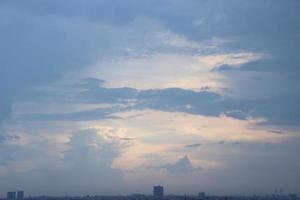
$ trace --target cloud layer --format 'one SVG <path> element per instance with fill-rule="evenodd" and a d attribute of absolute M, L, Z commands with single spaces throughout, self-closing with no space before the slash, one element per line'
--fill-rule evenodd
<path fill-rule="evenodd" d="M 98 192 L 102 194 L 141 192 L 148 193 L 152 185 L 163 184 L 173 193 L 198 192 L 196 185 L 210 192 L 235 193 L 264 193 L 272 191 L 274 187 L 283 187 L 290 192 L 299 192 L 299 159 L 297 153 L 299 149 L 300 95 L 299 84 L 299 49 L 300 19 L 298 15 L 300 4 L 297 0 L 275 2 L 271 0 L 264 1 L 254 0 L 241 3 L 237 0 L 220 1 L 214 0 L 168 0 L 164 1 L 116 0 L 109 1 L 83 0 L 74 1 L 44 0 L 15 1 L 0 2 L 0 183 L 3 187 L 0 192 L 22 188 L 33 194 L 89 194 Z"/>

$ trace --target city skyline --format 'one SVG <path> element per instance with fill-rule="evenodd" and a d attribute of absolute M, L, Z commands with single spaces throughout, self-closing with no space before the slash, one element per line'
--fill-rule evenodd
<path fill-rule="evenodd" d="M 202 191 L 207 194 L 226 195 L 272 194 L 276 188 L 287 194 L 300 194 L 300 56 L 300 0 L 225 0 L 25 0 L 2 0 L 0 4 L 0 192 L 4 197 L 7 192 L 21 190 L 33 196 L 41 195 L 60 196 L 67 195 L 81 196 L 91 194 L 111 195 L 141 193 L 150 195 L 153 186 L 164 186 L 163 194 L 197 194 Z"/>
<path fill-rule="evenodd" d="M 196 198 L 197 200 L 201 200 L 219 198 L 252 198 L 257 199 L 257 197 L 265 199 L 283 199 L 296 200 L 298 199 L 298 195 L 294 193 L 284 193 L 283 188 L 276 189 L 276 187 L 274 191 L 275 192 L 261 195 L 257 194 L 240 195 L 232 194 L 228 195 L 224 195 L 208 194 L 202 191 L 195 194 L 186 194 L 188 193 L 180 194 L 165 194 L 164 190 L 164 186 L 159 185 L 155 185 L 152 189 L 152 194 L 147 193 L 147 194 L 140 193 L 126 194 L 109 195 L 93 194 L 88 194 L 79 196 L 75 196 L 64 194 L 66 195 L 60 196 L 42 195 L 32 196 L 30 193 L 25 196 L 25 192 L 23 190 L 11 191 L 7 192 L 6 198 L 2 198 L 0 193 L 0 199 L 13 200 L 35 199 L 44 198 L 42 199 L 61 198 L 88 198 L 109 197 L 115 199 L 121 197 L 125 197 L 129 198 L 132 197 L 136 199 L 147 199 L 147 197 L 151 197 L 153 199 L 176 199 L 180 198 L 185 200 L 188 198 Z"/>

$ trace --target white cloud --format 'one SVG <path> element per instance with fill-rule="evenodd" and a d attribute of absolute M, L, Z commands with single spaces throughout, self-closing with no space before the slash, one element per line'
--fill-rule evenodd
<path fill-rule="evenodd" d="M 173 54 L 156 54 L 138 58 L 130 58 L 105 62 L 100 62 L 87 71 L 87 76 L 95 77 L 106 81 L 105 86 L 110 87 L 131 87 L 141 89 L 152 89 L 173 87 L 177 87 L 187 89 L 198 90 L 202 87 L 209 87 L 213 90 L 221 90 L 226 86 L 224 81 L 225 77 L 221 74 L 211 72 L 212 69 L 218 66 L 225 64 L 236 66 L 262 58 L 262 54 L 248 53 L 236 53 L 203 55 L 188 55 L 175 53 Z"/>

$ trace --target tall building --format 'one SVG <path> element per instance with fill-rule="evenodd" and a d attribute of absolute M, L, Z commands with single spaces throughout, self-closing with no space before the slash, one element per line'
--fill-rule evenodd
<path fill-rule="evenodd" d="M 6 200 L 16 200 L 16 192 L 7 192 L 7 196 Z"/>
<path fill-rule="evenodd" d="M 206 195 L 205 197 L 205 192 L 200 192 L 198 195 L 199 198 L 201 199 L 205 199 Z"/>
<path fill-rule="evenodd" d="M 17 200 L 23 200 L 24 198 L 24 191 L 18 191 L 17 194 Z"/>
<path fill-rule="evenodd" d="M 163 186 L 154 186 L 153 189 L 153 196 L 156 197 L 163 197 L 164 193 L 164 191 Z"/>

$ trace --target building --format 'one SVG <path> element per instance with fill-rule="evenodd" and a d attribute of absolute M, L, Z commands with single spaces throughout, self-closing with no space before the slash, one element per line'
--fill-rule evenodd
<path fill-rule="evenodd" d="M 198 196 L 200 199 L 204 199 L 205 197 L 205 192 L 199 192 Z"/>
<path fill-rule="evenodd" d="M 6 200 L 16 200 L 16 192 L 7 192 L 7 195 Z"/>
<path fill-rule="evenodd" d="M 153 189 L 153 196 L 156 197 L 163 197 L 164 193 L 164 189 L 163 186 L 154 186 Z"/>
<path fill-rule="evenodd" d="M 15 199 L 19 200 L 23 200 L 24 198 L 24 191 L 18 191 L 17 194 L 17 198 Z"/>

